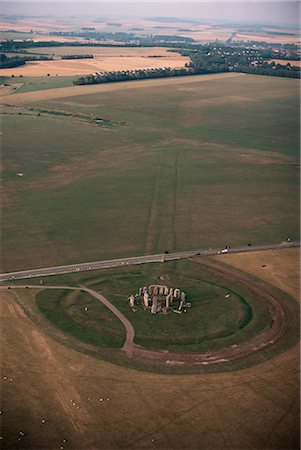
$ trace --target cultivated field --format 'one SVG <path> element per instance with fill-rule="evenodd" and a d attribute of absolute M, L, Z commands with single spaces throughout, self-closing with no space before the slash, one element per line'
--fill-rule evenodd
<path fill-rule="evenodd" d="M 294 66 L 301 67 L 301 62 L 299 59 L 298 61 L 294 60 L 286 60 L 278 59 L 274 59 L 267 62 L 275 62 L 276 64 L 287 65 L 288 63 L 292 66 Z"/>
<path fill-rule="evenodd" d="M 174 52 L 168 52 L 167 49 L 159 48 L 126 48 L 122 49 L 118 48 L 69 47 L 50 48 L 42 48 L 34 49 L 34 52 L 59 56 L 63 55 L 86 54 L 94 54 L 94 59 L 60 60 L 29 62 L 22 66 L 9 69 L 0 69 L 0 76 L 18 76 L 37 77 L 50 75 L 51 76 L 65 76 L 90 74 L 101 71 L 133 70 L 155 68 L 163 68 L 167 67 L 174 68 L 179 68 L 184 67 L 186 63 L 190 62 L 190 59 Z"/>
<path fill-rule="evenodd" d="M 296 44 L 300 43 L 300 38 L 298 30 L 295 30 L 295 32 L 285 35 L 260 33 L 256 33 L 238 32 L 235 36 L 235 40 L 244 41 L 253 41 L 273 43 L 290 44 Z"/>
<path fill-rule="evenodd" d="M 299 352 L 296 346 L 270 360 L 249 368 L 230 373 L 185 375 L 159 375 L 123 368 L 80 353 L 50 337 L 44 322 L 34 322 L 28 318 L 19 304 L 33 304 L 34 297 L 31 290 L 17 292 L 17 297 L 10 291 L 2 292 L 1 312 L 2 368 L 1 374 L 2 392 L 2 448 L 68 448 L 72 449 L 137 448 L 166 448 L 183 449 L 188 448 L 237 449 L 297 449 L 299 437 L 298 395 L 299 391 Z M 262 280 L 267 279 L 276 272 L 275 287 L 294 285 L 297 275 L 296 256 L 299 250 L 279 250 L 262 256 L 261 252 L 252 255 L 252 268 L 261 266 L 264 261 L 274 261 L 260 273 Z M 235 255 L 236 261 L 241 270 L 249 270 L 250 264 L 243 255 Z M 289 271 L 282 269 L 287 265 L 293 269 Z M 82 275 L 69 275 L 74 279 Z"/>
<path fill-rule="evenodd" d="M 198 76 L 167 80 L 155 80 L 88 86 L 81 86 L 5 96 L 2 101 L 13 106 L 4 106 L 2 123 L 3 163 L 2 264 L 5 271 L 130 255 L 231 245 L 277 242 L 288 238 L 298 240 L 298 203 L 299 111 L 298 102 L 299 82 L 295 80 L 235 74 Z"/>

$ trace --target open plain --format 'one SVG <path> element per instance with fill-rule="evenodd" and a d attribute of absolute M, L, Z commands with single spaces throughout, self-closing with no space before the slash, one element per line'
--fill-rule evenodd
<path fill-rule="evenodd" d="M 298 176 L 299 138 L 298 81 L 270 77 L 235 74 L 210 75 L 86 86 L 77 86 L 2 96 L 3 107 L 2 116 L 3 167 L 2 260 L 3 271 L 17 270 L 77 262 L 189 249 L 279 242 L 288 238 L 298 240 Z"/>
<path fill-rule="evenodd" d="M 300 86 L 298 69 L 285 65 L 298 59 L 300 35 L 297 25 L 287 15 L 298 9 L 290 5 L 281 17 L 282 24 L 277 25 L 281 2 L 270 6 L 257 4 L 267 22 L 252 21 L 253 11 L 244 3 L 248 21 L 237 22 L 231 13 L 228 20 L 202 20 L 208 5 L 190 4 L 193 19 L 188 17 L 188 5 L 182 5 L 183 18 L 172 17 L 181 5 L 175 3 L 168 16 L 156 12 L 155 3 L 143 19 L 129 13 L 134 6 L 120 4 L 120 18 L 106 15 L 110 3 L 100 5 L 70 3 L 72 18 L 51 3 L 35 4 L 34 17 L 27 15 L 28 1 L 16 8 L 4 1 L 0 37 L 2 43 L 0 82 L 2 166 L 1 233 L 0 333 L 1 447 L 5 450 L 121 450 L 125 449 L 170 450 L 296 450 L 300 448 L 300 242 L 299 188 L 300 184 Z M 154 68 L 184 68 L 189 62 L 196 73 L 216 72 L 212 74 L 126 81 L 125 71 Z M 108 71 L 120 71 L 105 84 L 72 85 L 78 77 Z M 283 67 L 260 64 L 265 61 L 283 62 Z M 80 80 L 89 83 L 101 80 L 95 76 Z M 151 74 L 138 72 L 135 76 L 145 78 Z M 219 11 L 227 16 L 229 5 Z M 159 292 L 148 287 L 160 285 Z M 148 288 L 150 299 L 142 296 Z M 123 5 L 128 10 L 123 19 Z"/>

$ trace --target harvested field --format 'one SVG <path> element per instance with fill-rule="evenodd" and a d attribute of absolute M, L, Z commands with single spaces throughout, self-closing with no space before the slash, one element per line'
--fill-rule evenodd
<path fill-rule="evenodd" d="M 293 66 L 301 67 L 301 62 L 299 59 L 298 61 L 294 60 L 286 60 L 278 59 L 268 60 L 269 63 L 274 62 L 277 64 L 286 65 L 289 63 L 292 67 Z"/>
<path fill-rule="evenodd" d="M 167 57 L 183 59 L 183 58 L 179 53 L 167 51 L 170 49 L 163 47 L 114 47 L 104 47 L 82 46 L 78 47 L 62 46 L 56 47 L 31 48 L 31 52 L 38 54 L 43 53 L 51 56 L 58 57 L 65 55 L 82 55 L 91 54 L 95 57 L 104 59 L 117 58 L 138 58 L 155 56 L 169 58 Z"/>
<path fill-rule="evenodd" d="M 296 44 L 300 43 L 300 37 L 298 34 L 292 35 L 294 36 L 289 35 L 265 34 L 266 33 L 260 34 L 240 33 L 240 32 L 235 35 L 235 40 L 246 41 L 251 41 L 268 42 L 273 43 L 292 44 Z"/>
<path fill-rule="evenodd" d="M 155 68 L 163 68 L 167 67 L 174 68 L 180 68 L 190 61 L 190 59 L 174 53 L 170 53 L 165 56 L 158 57 L 156 56 L 112 56 L 106 57 L 98 56 L 92 59 L 63 60 L 47 61 L 29 62 L 24 65 L 16 68 L 0 70 L 0 75 L 5 76 L 45 76 L 49 74 L 51 76 L 64 76 L 92 74 L 96 72 L 124 70 L 133 70 Z M 76 49 L 72 50 L 76 53 Z"/>
<path fill-rule="evenodd" d="M 32 301 L 32 292 L 24 291 L 18 291 L 19 300 L 13 293 L 3 292 L 1 304 L 1 343 L 3 351 L 1 362 L 2 424 L 3 448 L 16 448 L 21 445 L 32 450 L 43 448 L 61 448 L 77 449 L 80 441 L 82 449 L 109 448 L 159 448 L 184 449 L 199 448 L 201 441 L 204 448 L 227 449 L 239 448 L 250 449 L 299 449 L 299 379 L 298 348 L 294 347 L 271 360 L 250 368 L 228 373 L 181 376 L 159 375 L 123 368 L 90 357 L 65 347 L 48 336 L 43 329 L 25 317 L 16 301 Z M 274 259 L 274 268 L 280 274 L 283 266 L 280 256 Z M 296 277 L 296 268 L 288 273 L 287 284 L 291 282 L 290 274 Z M 248 271 L 243 261 L 239 268 Z M 257 264 L 262 263 L 258 252 L 257 257 Z M 173 414 L 170 418 L 171 403 Z"/>

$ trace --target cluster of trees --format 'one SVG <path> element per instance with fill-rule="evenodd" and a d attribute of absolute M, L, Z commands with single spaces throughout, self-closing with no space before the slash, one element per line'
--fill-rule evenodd
<path fill-rule="evenodd" d="M 26 58 L 22 57 L 14 56 L 16 57 L 8 57 L 4 54 L 0 54 L 0 68 L 13 68 L 19 66 L 24 65 L 26 61 Z"/>
<path fill-rule="evenodd" d="M 286 65 L 275 64 L 274 62 L 269 63 L 265 62 L 257 66 L 236 67 L 236 71 L 253 74 L 273 76 L 293 78 L 300 78 L 300 68 L 295 66 L 291 66 L 289 63 Z"/>
<path fill-rule="evenodd" d="M 24 49 L 30 48 L 51 47 L 56 47 L 60 46 L 65 45 L 63 42 L 49 41 L 36 41 L 28 40 L 20 41 L 9 40 L 5 41 L 0 42 L 0 51 L 3 52 L 13 52 L 15 53 L 20 51 L 24 52 Z"/>
<path fill-rule="evenodd" d="M 94 56 L 90 54 L 82 54 L 84 55 L 79 54 L 77 55 L 65 55 L 61 56 L 61 59 L 63 60 L 67 60 L 84 59 L 89 59 L 94 58 Z"/>
<path fill-rule="evenodd" d="M 169 77 L 173 76 L 192 75 L 195 73 L 187 68 L 180 69 L 164 68 L 159 69 L 147 69 L 133 70 L 110 72 L 99 72 L 93 75 L 85 76 L 73 81 L 73 84 L 78 85 L 92 84 L 96 84 L 110 82 L 115 82 L 133 80 L 153 78 Z"/>
<path fill-rule="evenodd" d="M 51 57 L 46 55 L 38 56 L 21 56 L 23 57 L 17 56 L 9 57 L 2 53 L 0 55 L 0 68 L 12 68 L 17 67 L 23 65 L 28 61 L 50 60 L 53 58 Z"/>
<path fill-rule="evenodd" d="M 190 50 L 181 51 L 181 55 L 190 56 L 191 62 L 188 66 L 198 73 L 205 73 L 206 70 L 211 72 L 224 71 L 232 71 L 268 75 L 295 78 L 300 78 L 300 68 L 289 64 L 285 65 L 276 64 L 265 60 L 272 58 L 274 54 L 273 49 L 263 49 L 244 47 L 236 47 L 214 44 L 210 44 Z"/>
<path fill-rule="evenodd" d="M 154 45 L 164 43 L 191 43 L 195 41 L 191 38 L 175 35 L 158 35 L 142 36 L 138 36 L 133 33 L 119 32 L 98 32 L 94 31 L 76 32 L 66 32 L 62 31 L 60 32 L 53 32 L 49 34 L 51 35 L 69 37 L 78 37 L 89 40 L 91 39 L 96 40 L 109 40 L 119 42 L 130 43 L 134 43 L 139 46 Z"/>
<path fill-rule="evenodd" d="M 120 47 L 120 44 L 116 43 L 98 42 L 90 42 L 86 43 L 82 42 L 68 42 L 46 41 L 34 41 L 30 40 L 18 41 L 9 40 L 0 42 L 0 52 L 28 53 L 30 53 L 26 49 L 34 48 L 53 47 L 88 47 Z M 193 45 L 186 42 L 158 41 L 152 37 L 148 37 L 144 42 L 137 42 L 133 41 L 129 42 L 125 42 L 123 45 L 124 48 L 128 47 L 130 48 L 135 47 L 154 47 L 158 45 L 170 48 L 193 48 Z"/>

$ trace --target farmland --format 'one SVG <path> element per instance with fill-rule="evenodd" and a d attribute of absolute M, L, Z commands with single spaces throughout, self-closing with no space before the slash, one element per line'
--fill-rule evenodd
<path fill-rule="evenodd" d="M 41 313 L 40 320 L 33 319 L 35 296 L 30 289 L 16 292 L 8 291 L 2 292 L 1 312 L 3 360 L 2 377 L 2 435 L 5 448 L 55 448 L 62 447 L 77 448 L 80 441 L 83 448 L 198 448 L 201 441 L 203 448 L 278 448 L 289 449 L 298 448 L 298 393 L 299 389 L 298 366 L 298 346 L 294 346 L 268 360 L 263 356 L 260 364 L 233 372 L 215 373 L 200 373 L 192 375 L 159 375 L 124 368 L 79 352 L 62 340 L 54 339 Z M 253 254 L 247 259 L 247 255 L 231 255 L 217 258 L 229 264 L 234 259 L 240 270 L 255 271 L 262 281 L 270 283 L 272 276 L 274 289 L 295 286 L 293 296 L 296 301 L 300 297 L 296 282 L 298 275 L 297 265 L 292 262 L 298 259 L 299 250 L 285 250 Z M 75 274 L 46 280 L 53 283 L 89 284 L 89 280 L 98 279 L 99 286 L 113 286 L 114 278 L 106 271 L 93 274 Z M 128 293 L 127 285 L 135 285 L 135 278 L 129 274 L 137 269 L 128 268 L 126 276 L 115 277 L 120 287 Z M 145 270 L 144 277 L 155 277 L 164 267 L 158 271 L 154 265 Z M 185 276 L 185 264 L 180 264 L 179 268 Z M 102 315 L 106 324 L 111 316 Z M 203 263 L 199 264 L 197 258 L 193 265 L 202 267 Z M 87 302 L 86 297 L 78 300 Z M 89 307 L 95 308 L 92 301 Z"/>
<path fill-rule="evenodd" d="M 203 247 L 278 242 L 285 238 L 298 239 L 298 223 L 298 81 L 236 74 L 221 75 L 109 84 L 105 86 L 86 86 L 3 96 L 4 107 L 2 113 L 3 170 L 2 263 L 4 271 L 38 267 L 74 262 Z"/>
<path fill-rule="evenodd" d="M 60 47 L 40 48 L 34 49 L 33 53 L 41 54 L 45 54 L 56 57 L 64 55 L 74 55 L 93 54 L 94 58 L 90 59 L 74 60 L 61 60 L 28 62 L 25 66 L 8 69 L 1 69 L 0 75 L 10 77 L 11 75 L 28 77 L 51 76 L 73 76 L 93 73 L 99 71 L 135 70 L 153 68 L 163 68 L 167 67 L 176 68 L 181 68 L 191 60 L 177 53 L 170 53 L 166 49 L 154 47 L 154 48 L 102 48 L 84 46 L 82 47 Z"/>

